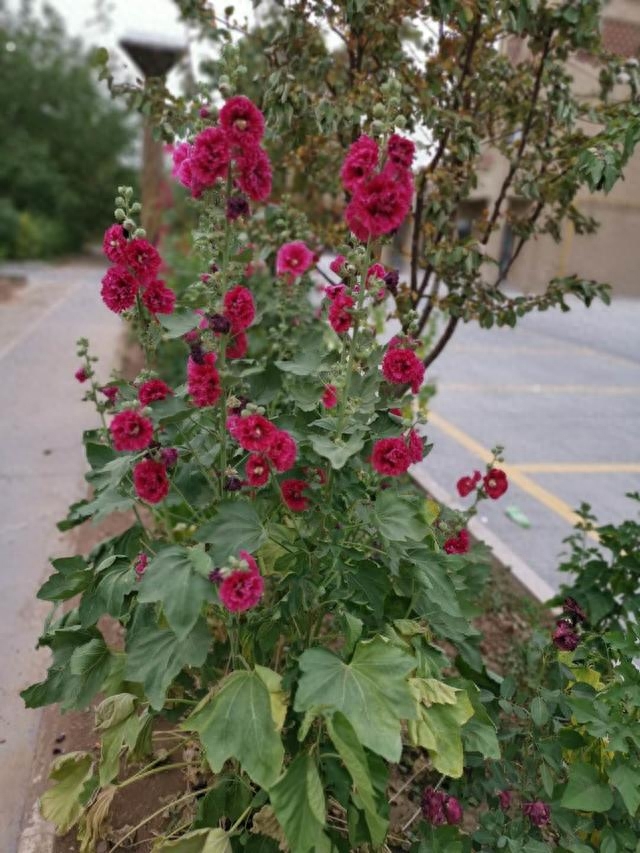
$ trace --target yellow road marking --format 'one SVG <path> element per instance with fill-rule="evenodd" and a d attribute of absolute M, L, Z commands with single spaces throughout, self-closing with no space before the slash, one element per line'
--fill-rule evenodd
<path fill-rule="evenodd" d="M 469 393 L 514 394 L 572 394 L 618 396 L 633 396 L 640 395 L 640 386 L 557 385 L 537 383 L 529 384 L 495 384 L 442 382 L 437 384 L 439 389 Z"/>
<path fill-rule="evenodd" d="M 587 474 L 610 473 L 640 473 L 640 463 L 517 463 L 510 465 L 511 468 L 521 472 L 536 473 L 582 473 Z"/>
<path fill-rule="evenodd" d="M 517 485 L 532 497 L 571 525 L 574 526 L 581 521 L 580 517 L 575 513 L 567 503 L 548 490 L 540 486 L 528 476 L 512 466 L 501 464 L 501 468 L 505 471 L 511 482 Z M 466 433 L 435 412 L 430 411 L 428 421 L 477 457 L 486 464 L 490 463 L 493 457 L 491 452 Z M 590 538 L 598 540 L 596 533 L 589 533 Z"/>

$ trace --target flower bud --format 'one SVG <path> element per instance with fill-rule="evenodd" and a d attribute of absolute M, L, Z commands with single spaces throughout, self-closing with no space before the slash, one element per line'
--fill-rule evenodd
<path fill-rule="evenodd" d="M 121 207 L 126 204 L 125 203 L 125 199 L 121 196 L 119 196 L 115 198 L 115 202 L 116 206 Z"/>
<path fill-rule="evenodd" d="M 374 105 L 373 110 L 373 116 L 376 118 L 383 118 L 386 113 L 386 109 L 384 104 L 379 102 Z"/>
<path fill-rule="evenodd" d="M 133 236 L 136 238 L 145 238 L 146 236 L 146 230 L 142 228 L 137 228 L 135 231 Z"/>
<path fill-rule="evenodd" d="M 133 213 L 137 213 L 141 212 L 142 208 L 142 206 L 140 202 L 135 202 L 131 207 L 131 212 Z"/>
<path fill-rule="evenodd" d="M 125 219 L 124 223 L 123 221 L 123 226 L 129 233 L 133 233 L 136 229 L 136 223 L 131 219 Z"/>
<path fill-rule="evenodd" d="M 120 207 L 114 211 L 114 215 L 115 219 L 119 222 L 123 222 L 126 218 L 126 214 L 124 210 Z"/>

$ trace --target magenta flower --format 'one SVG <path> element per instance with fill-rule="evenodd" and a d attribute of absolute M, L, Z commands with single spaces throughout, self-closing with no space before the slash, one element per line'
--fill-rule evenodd
<path fill-rule="evenodd" d="M 300 276 L 310 268 L 315 261 L 315 255 L 306 245 L 303 241 L 295 241 L 282 245 L 278 251 L 276 259 L 276 271 L 278 275 L 288 275 L 290 279 Z"/>
<path fill-rule="evenodd" d="M 153 438 L 153 424 L 149 419 L 132 410 L 125 410 L 115 415 L 109 427 L 114 447 L 118 451 L 137 451 L 145 449 L 150 445 Z"/>

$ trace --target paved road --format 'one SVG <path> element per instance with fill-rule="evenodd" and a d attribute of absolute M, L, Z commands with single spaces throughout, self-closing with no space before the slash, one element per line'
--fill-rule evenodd
<path fill-rule="evenodd" d="M 615 299 L 610 307 L 595 305 L 588 309 L 578 304 L 570 313 L 548 312 L 527 316 L 516 329 L 481 330 L 475 324 L 462 327 L 429 373 L 438 386 L 429 433 L 436 446 L 422 468 L 452 496 L 458 476 L 482 467 L 489 449 L 498 443 L 506 446 L 506 460 L 513 468 L 510 490 L 499 502 L 484 501 L 480 519 L 554 589 L 562 576 L 556 572 L 563 539 L 571 532 L 572 512 L 583 501 L 589 502 L 602 522 L 619 522 L 637 512 L 636 504 L 624 497 L 626 491 L 640 490 L 640 300 Z M 532 524 L 527 530 L 506 518 L 505 509 L 513 505 L 523 511 Z"/>
<path fill-rule="evenodd" d="M 0 574 L 0 831 L 0 852 L 15 853 L 39 719 L 37 711 L 26 712 L 17 692 L 44 675 L 47 653 L 33 651 L 48 605 L 34 605 L 36 590 L 49 572 L 47 557 L 61 552 L 64 545 L 54 523 L 63 516 L 70 501 L 84 496 L 84 462 L 80 439 L 82 430 L 96 425 L 96 415 L 81 400 L 83 392 L 73 375 L 76 368 L 75 341 L 81 336 L 88 337 L 101 361 L 99 367 L 106 380 L 114 364 L 121 328 L 117 318 L 104 309 L 99 297 L 99 282 L 103 267 L 89 261 L 53 266 L 38 264 L 0 267 L 0 272 L 27 272 L 28 283 L 0 305 L 0 475 L 0 544 L 3 559 Z"/>

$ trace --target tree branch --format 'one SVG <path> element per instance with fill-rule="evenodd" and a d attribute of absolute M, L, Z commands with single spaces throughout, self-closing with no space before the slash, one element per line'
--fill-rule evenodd
<path fill-rule="evenodd" d="M 435 361 L 444 349 L 452 336 L 458 323 L 460 318 L 455 316 L 451 316 L 442 335 L 434 347 L 424 360 L 424 365 L 426 369 Z"/>

